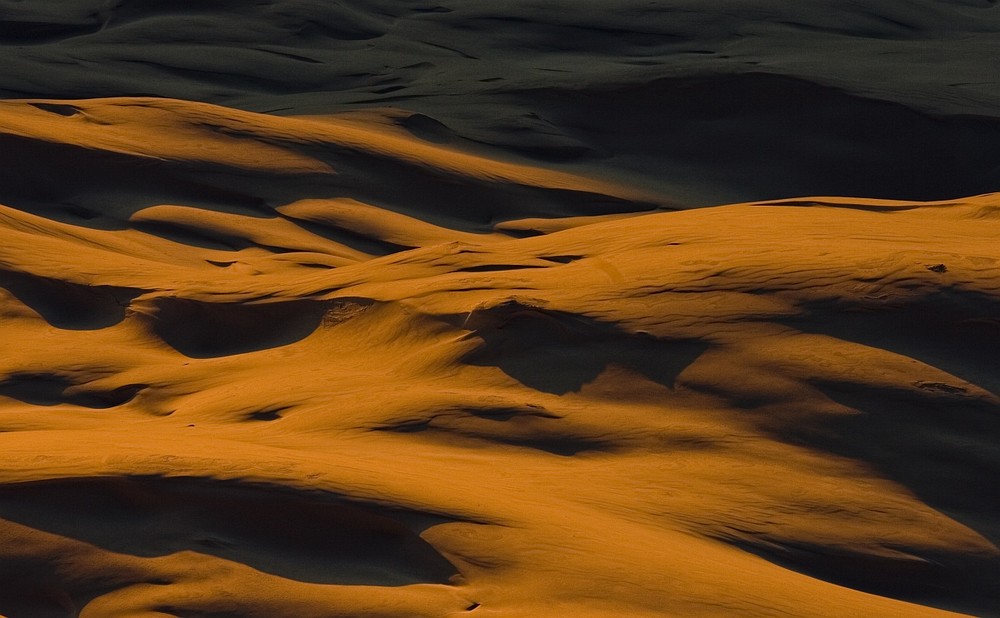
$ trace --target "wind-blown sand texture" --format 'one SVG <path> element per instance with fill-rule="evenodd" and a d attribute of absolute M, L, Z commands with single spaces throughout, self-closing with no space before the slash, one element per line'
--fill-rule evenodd
<path fill-rule="evenodd" d="M 1000 59 L 1000 7 L 991 1 L 803 2 L 390 1 L 80 0 L 47 3 L 2 1 L 0 9 L 0 289 L 0 615 L 10 617 L 412 617 L 893 616 L 1000 615 L 1000 193 Z"/>

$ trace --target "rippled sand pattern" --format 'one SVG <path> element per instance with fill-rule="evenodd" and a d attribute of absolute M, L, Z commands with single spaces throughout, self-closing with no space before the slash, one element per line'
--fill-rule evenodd
<path fill-rule="evenodd" d="M 893 616 L 1000 615 L 1000 193 L 1000 91 L 996 85 L 1000 8 L 988 1 L 814 2 L 509 2 L 78 0 L 44 4 L 0 0 L 0 450 L 0 616 L 21 617 L 416 617 Z"/>

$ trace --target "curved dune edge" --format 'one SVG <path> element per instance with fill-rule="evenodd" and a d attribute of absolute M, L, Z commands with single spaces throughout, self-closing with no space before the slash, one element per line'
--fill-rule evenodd
<path fill-rule="evenodd" d="M 242 190 L 226 182 L 227 176 L 248 175 L 251 183 L 263 176 L 274 181 L 295 180 L 342 192 L 359 191 L 367 179 L 355 177 L 361 164 L 365 173 L 397 175 L 417 183 L 436 179 L 442 185 L 468 185 L 475 188 L 523 189 L 522 199 L 536 192 L 592 194 L 616 203 L 619 208 L 628 202 L 657 199 L 654 194 L 573 174 L 495 159 L 415 138 L 406 131 L 385 122 L 360 121 L 349 115 L 342 117 L 282 117 L 240 111 L 205 103 L 153 98 L 116 98 L 81 101 L 0 101 L 0 137 L 22 148 L 21 156 L 35 149 L 49 156 L 79 157 L 81 149 L 90 153 L 98 172 L 102 162 L 122 173 L 122 168 L 156 169 L 179 175 L 196 165 L 219 174 L 217 195 L 230 193 L 234 199 Z M 6 191 L 29 191 L 12 178 Z M 464 207 L 475 215 L 478 204 L 470 203 Z M 587 201 L 578 199 L 577 207 Z"/>
<path fill-rule="evenodd" d="M 0 614 L 45 616 L 282 615 L 309 616 L 795 616 L 984 614 L 1000 604 L 993 582 L 1000 564 L 998 506 L 1000 384 L 990 365 L 999 343 L 998 194 L 929 203 L 814 197 L 673 212 L 644 212 L 670 201 L 598 180 L 433 144 L 381 122 L 359 118 L 278 118 L 178 100 L 118 99 L 70 102 L 0 102 L 0 137 L 9 142 L 0 216 L 0 315 L 7 354 L 0 356 L 0 526 L 9 542 L 0 553 Z"/>

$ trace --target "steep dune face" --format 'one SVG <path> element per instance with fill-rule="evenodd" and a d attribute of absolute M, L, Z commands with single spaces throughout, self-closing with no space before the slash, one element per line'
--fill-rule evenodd
<path fill-rule="evenodd" d="M 266 2 L 65 2 L 58 7 L 0 0 L 2 53 L 0 122 L 0 616 L 202 616 L 389 617 L 898 616 L 995 615 L 1000 603 L 1000 380 L 994 366 L 1000 343 L 1000 155 L 994 90 L 981 84 L 999 17 L 993 2 L 816 3 L 745 2 L 575 3 Z"/>

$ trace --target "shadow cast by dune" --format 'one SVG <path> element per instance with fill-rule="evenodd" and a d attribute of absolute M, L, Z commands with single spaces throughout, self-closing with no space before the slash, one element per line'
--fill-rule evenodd
<path fill-rule="evenodd" d="M 810 430 L 803 428 L 799 437 L 813 445 L 838 454 L 866 461 L 907 487 L 932 506 L 963 521 L 1000 546 L 1000 527 L 990 516 L 1000 510 L 1000 492 L 994 480 L 1000 477 L 1000 446 L 992 439 L 1000 430 L 1000 404 L 981 400 L 961 393 L 901 389 L 893 390 L 856 384 L 822 382 L 813 384 L 830 399 L 861 413 L 857 415 L 838 417 Z"/>
<path fill-rule="evenodd" d="M 400 586 L 419 583 L 447 583 L 458 570 L 418 534 L 427 527 L 448 520 L 428 514 L 353 504 L 331 494 L 293 490 L 289 488 L 191 478 L 121 477 L 66 479 L 0 486 L 0 517 L 37 529 L 86 542 L 110 551 L 141 557 L 163 556 L 189 551 L 242 563 L 261 571 L 300 582 L 347 585 Z"/>
<path fill-rule="evenodd" d="M 124 319 L 129 303 L 143 291 L 138 289 L 103 285 L 89 286 L 14 271 L 0 270 L 0 287 L 4 288 L 24 304 L 36 312 L 52 326 L 69 330 L 97 330 L 116 325 Z"/>
<path fill-rule="evenodd" d="M 941 554 L 930 557 L 880 556 L 797 541 L 774 539 L 747 540 L 724 534 L 719 540 L 793 571 L 849 588 L 880 596 L 898 599 L 944 610 L 982 616 L 995 615 L 989 613 L 996 605 L 996 599 L 988 597 L 988 592 L 996 576 L 996 566 L 984 560 L 978 561 L 956 554 Z M 956 569 L 956 562 L 962 566 Z"/>
<path fill-rule="evenodd" d="M 1000 405 L 958 392 L 922 388 L 923 383 L 916 385 L 919 390 L 878 388 L 858 383 L 816 382 L 812 384 L 830 399 L 859 412 L 855 415 L 841 415 L 810 423 L 782 423 L 771 429 L 780 439 L 864 462 L 886 477 L 906 487 L 925 503 L 977 532 L 1000 547 L 1000 529 L 994 516 L 1000 509 L 1000 493 L 995 480 L 1000 477 L 1000 449 L 993 437 L 1000 433 Z M 984 615 L 1000 606 L 1000 591 L 993 585 L 1000 576 L 1000 559 L 965 553 L 920 555 L 927 563 L 894 561 L 867 556 L 840 555 L 823 548 L 791 548 L 783 554 L 768 553 L 812 574 L 849 587 L 938 607 Z"/>
<path fill-rule="evenodd" d="M 975 384 L 994 395 L 1000 391 L 1000 378 L 994 369 L 996 350 L 1000 348 L 1000 307 L 989 295 L 943 286 L 898 303 L 870 302 L 846 305 L 842 301 L 806 303 L 802 315 L 782 322 L 803 332 L 821 334 L 910 357 L 957 377 L 953 382 L 919 381 L 889 389 L 856 382 L 813 380 L 809 383 L 827 398 L 859 413 L 820 418 L 808 423 L 764 423 L 780 439 L 863 462 L 877 472 L 909 489 L 916 497 L 1000 546 L 1000 529 L 994 516 L 1000 509 L 1000 493 L 994 480 L 1000 476 L 1000 449 L 992 438 L 1000 432 L 1000 404 L 990 396 L 972 393 L 961 380 Z M 822 548 L 789 549 L 779 554 L 760 545 L 755 552 L 845 586 L 938 607 L 983 615 L 1000 606 L 1000 595 L 992 584 L 1000 577 L 1000 560 L 959 553 L 924 556 L 929 562 L 912 572 L 906 564 L 863 556 L 837 556 Z M 853 560 L 860 568 L 840 568 Z"/>
<path fill-rule="evenodd" d="M 522 429 L 486 431 L 481 428 L 462 428 L 454 426 L 436 426 L 433 420 L 423 420 L 380 426 L 375 430 L 395 433 L 416 434 L 430 442 L 450 447 L 463 445 L 472 448 L 481 448 L 488 444 L 518 447 L 542 452 L 562 457 L 571 457 L 586 453 L 605 453 L 614 449 L 614 445 L 609 441 L 587 436 L 575 435 L 552 430 L 544 431 L 535 430 L 537 435 L 529 435 Z"/>
<path fill-rule="evenodd" d="M 280 216 L 312 234 L 360 252 L 375 256 L 382 256 L 409 250 L 415 247 L 398 244 L 369 235 L 352 230 L 347 227 L 334 225 L 329 223 L 312 221 L 302 218 L 281 214 Z"/>
<path fill-rule="evenodd" d="M 125 229 L 132 214 L 147 207 L 160 204 L 185 204 L 229 213 L 261 217 L 276 216 L 259 197 L 248 194 L 243 187 L 253 184 L 253 175 L 233 168 L 207 163 L 196 166 L 183 162 L 158 159 L 4 134 L 0 136 L 0 203 L 56 220 L 97 229 Z"/>
<path fill-rule="evenodd" d="M 328 309 L 336 304 L 323 301 L 301 300 L 249 303 L 216 303 L 177 298 L 157 298 L 145 312 L 137 312 L 136 317 L 144 322 L 154 334 L 183 355 L 193 358 L 213 358 L 262 350 L 291 344 L 306 338 L 319 327 Z"/>
<path fill-rule="evenodd" d="M 122 405 L 134 399 L 138 393 L 148 386 L 141 384 L 132 384 L 110 389 L 88 387 L 87 383 L 78 383 L 62 375 L 39 373 L 18 373 L 6 377 L 0 383 L 0 395 L 38 406 L 73 405 L 94 409 L 108 409 Z"/>
<path fill-rule="evenodd" d="M 818 302 L 802 304 L 803 315 L 782 322 L 803 332 L 821 334 L 889 351 L 918 360 L 1000 395 L 1000 374 L 995 368 L 997 353 L 1000 348 L 1000 302 L 988 294 L 957 288 L 944 287 L 927 291 L 904 302 L 852 304 Z"/>
<path fill-rule="evenodd" d="M 560 422 L 561 417 L 547 411 L 539 406 L 509 407 L 470 406 L 453 409 L 435 409 L 414 417 L 386 423 L 370 428 L 374 431 L 409 434 L 416 434 L 422 439 L 449 446 L 464 445 L 473 448 L 481 448 L 486 444 L 511 446 L 535 450 L 562 457 L 571 457 L 582 453 L 609 452 L 618 446 L 607 436 L 589 435 L 583 428 L 570 426 Z"/>
<path fill-rule="evenodd" d="M 628 331 L 613 323 L 600 321 L 586 316 L 551 310 L 511 300 L 492 307 L 475 310 L 467 316 L 456 316 L 452 318 L 484 342 L 462 360 L 467 363 L 480 366 L 495 366 L 525 386 L 544 392 L 560 395 L 577 391 L 595 379 L 610 365 L 625 367 L 663 386 L 673 388 L 678 375 L 708 348 L 708 343 L 694 340 L 662 340 L 648 334 Z"/>
<path fill-rule="evenodd" d="M 504 100 L 534 100 L 557 129 L 578 138 L 598 151 L 612 153 L 646 175 L 685 183 L 697 177 L 703 203 L 733 202 L 807 195 L 851 195 L 911 200 L 936 200 L 995 191 L 1000 181 L 1000 120 L 982 116 L 935 116 L 900 104 L 861 96 L 796 77 L 760 72 L 731 74 L 721 73 L 661 78 L 649 81 L 580 91 L 552 88 L 503 93 Z M 506 140 L 499 130 L 488 139 L 510 149 L 518 149 L 519 135 Z M 629 110 L 620 114 L 608 114 L 606 110 Z M 670 172 L 672 165 L 683 173 Z"/>
<path fill-rule="evenodd" d="M 289 187 L 293 192 L 281 198 L 286 203 L 306 197 L 325 198 L 345 197 L 442 226 L 469 231 L 488 231 L 496 222 L 527 217 L 562 217 L 650 211 L 661 204 L 580 190 L 540 186 L 499 178 L 481 178 L 372 151 L 354 150 L 331 144 L 287 143 L 276 139 L 274 144 L 295 149 L 337 170 L 337 176 L 304 178 Z M 370 182 L 370 178 L 391 179 L 391 182 Z"/>
<path fill-rule="evenodd" d="M 437 225 L 470 231 L 490 231 L 495 222 L 532 216 L 572 216 L 648 211 L 659 205 L 649 202 L 563 188 L 537 187 L 504 180 L 475 178 L 422 163 L 335 144 L 228 131 L 226 136 L 246 139 L 245 148 L 278 148 L 328 164 L 336 173 L 253 169 L 217 162 L 149 157 L 4 134 L 0 136 L 0 204 L 73 225 L 108 230 L 135 228 L 176 242 L 214 249 L 237 250 L 256 244 L 246 239 L 195 226 L 166 222 L 132 221 L 133 215 L 154 205 L 176 204 L 230 214 L 269 219 L 281 216 L 270 205 L 291 203 L 304 199 L 353 199 Z M 307 231 L 360 250 L 381 255 L 397 251 L 401 247 L 351 231 L 285 217 Z M 68 106 L 47 105 L 53 109 L 73 109 Z"/>

